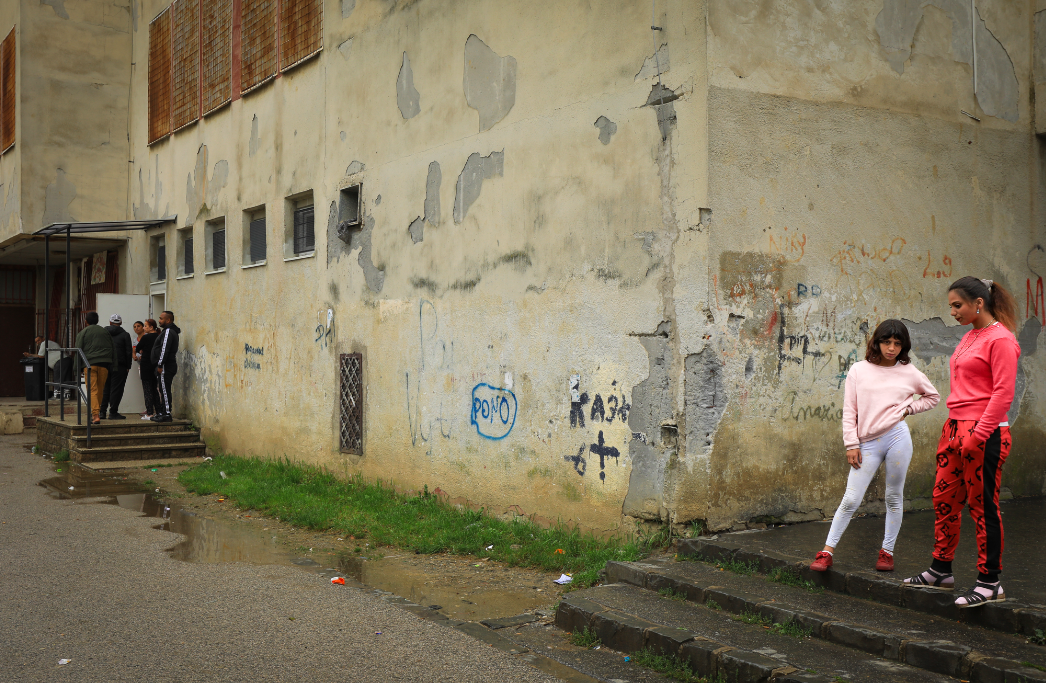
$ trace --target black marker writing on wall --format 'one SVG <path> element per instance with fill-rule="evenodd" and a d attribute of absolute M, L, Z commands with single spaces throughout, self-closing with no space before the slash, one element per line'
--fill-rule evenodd
<path fill-rule="evenodd" d="M 619 449 L 615 447 L 606 445 L 602 430 L 598 431 L 597 443 L 588 444 L 587 449 L 592 453 L 599 456 L 600 462 L 600 479 L 605 481 L 605 467 L 607 458 L 613 458 L 619 462 L 620 453 Z M 581 476 L 585 475 L 587 468 L 587 462 L 584 456 L 586 449 L 586 444 L 582 444 L 579 449 L 576 455 L 568 455 L 564 456 L 564 460 L 572 463 L 576 472 Z"/>

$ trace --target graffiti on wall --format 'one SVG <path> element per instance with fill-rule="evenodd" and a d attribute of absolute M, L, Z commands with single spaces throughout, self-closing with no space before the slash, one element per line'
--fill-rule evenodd
<path fill-rule="evenodd" d="M 326 324 L 322 321 L 323 311 L 317 312 L 320 319 L 314 330 L 315 336 L 314 341 L 321 351 L 332 348 L 335 337 L 334 312 L 332 308 L 326 308 Z"/>
<path fill-rule="evenodd" d="M 571 428 L 584 428 L 586 424 L 586 412 L 591 423 L 613 422 L 617 418 L 623 423 L 627 422 L 628 411 L 632 408 L 623 391 L 617 388 L 617 380 L 611 383 L 612 390 L 606 393 L 606 399 L 600 393 L 596 393 L 589 408 L 590 398 L 588 393 L 580 391 L 580 374 L 575 374 L 570 376 L 570 392 L 571 404 L 569 420 Z"/>
<path fill-rule="evenodd" d="M 492 440 L 502 440 L 510 434 L 515 423 L 518 406 L 517 399 L 511 390 L 499 387 L 495 387 L 486 383 L 479 383 L 472 389 L 472 399 L 470 423 L 475 426 L 479 435 Z"/>
<path fill-rule="evenodd" d="M 450 419 L 444 417 L 442 399 L 437 404 L 432 392 L 439 384 L 441 374 L 444 380 L 451 379 L 454 362 L 454 342 L 446 340 L 439 332 L 439 316 L 434 303 L 421 299 L 418 304 L 418 355 L 415 370 L 405 372 L 406 398 L 406 407 L 412 447 L 420 443 L 429 445 L 429 454 L 433 453 L 430 441 L 436 433 L 444 439 L 450 439 L 452 432 Z"/>
<path fill-rule="evenodd" d="M 255 370 L 261 370 L 261 364 L 260 360 L 263 355 L 264 357 L 264 346 L 255 347 L 245 342 L 244 347 L 245 358 L 244 363 L 244 369 Z"/>

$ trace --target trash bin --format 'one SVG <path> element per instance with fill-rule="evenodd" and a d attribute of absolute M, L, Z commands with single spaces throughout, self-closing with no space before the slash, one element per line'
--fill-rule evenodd
<path fill-rule="evenodd" d="M 24 367 L 26 400 L 31 401 L 43 401 L 44 397 L 46 377 L 48 368 L 43 358 L 24 358 L 19 361 Z"/>

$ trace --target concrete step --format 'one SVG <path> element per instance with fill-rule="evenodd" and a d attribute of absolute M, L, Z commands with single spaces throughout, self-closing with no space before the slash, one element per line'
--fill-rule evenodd
<path fill-rule="evenodd" d="M 878 683 L 939 683 L 956 680 L 950 675 L 908 665 L 893 658 L 872 654 L 819 638 L 798 638 L 755 624 L 743 623 L 722 610 L 683 602 L 626 584 L 609 584 L 571 593 L 561 601 L 556 614 L 556 626 L 569 632 L 591 629 L 603 645 L 627 654 L 646 649 L 677 657 L 689 663 L 694 672 L 711 680 L 724 680 L 740 683 L 828 683 L 834 681 L 874 681 Z"/>
<path fill-rule="evenodd" d="M 167 444 L 200 444 L 199 433 L 191 430 L 181 431 L 147 432 L 124 434 L 115 434 L 108 432 L 97 433 L 92 431 L 91 440 L 92 448 L 105 447 L 149 447 Z M 81 450 L 86 447 L 87 435 L 72 436 L 71 440 L 77 450 Z"/>
<path fill-rule="evenodd" d="M 699 604 L 729 615 L 757 615 L 768 624 L 796 624 L 810 632 L 813 638 L 916 668 L 962 678 L 974 682 L 1005 681 L 1008 670 L 1030 681 L 1046 681 L 1046 674 L 1025 662 L 1046 668 L 1046 648 L 1028 643 L 1026 638 L 992 631 L 967 623 L 962 623 L 834 593 L 812 586 L 804 587 L 769 581 L 764 574 L 739 575 L 712 564 L 661 557 L 655 560 L 635 563 L 609 562 L 606 569 L 608 582 L 643 589 L 647 594 L 668 596 L 676 602 L 695 610 Z"/>
<path fill-rule="evenodd" d="M 192 423 L 186 420 L 176 420 L 160 423 L 142 420 L 133 416 L 123 420 L 113 420 L 103 419 L 100 425 L 93 425 L 91 430 L 92 436 L 106 434 L 110 435 L 123 434 L 144 434 L 187 431 Z M 74 419 L 62 421 L 55 418 L 40 418 L 40 423 L 60 431 L 69 437 L 86 436 L 87 428 L 85 415 L 85 424 L 77 424 Z"/>
<path fill-rule="evenodd" d="M 181 444 L 160 444 L 152 446 L 96 447 L 76 449 L 70 451 L 70 458 L 75 462 L 155 460 L 160 459 L 184 459 L 204 456 L 206 447 L 202 442 Z"/>
<path fill-rule="evenodd" d="M 803 579 L 830 592 L 866 599 L 893 606 L 1005 632 L 1034 636 L 1037 630 L 1046 632 L 1046 605 L 1011 599 L 1003 602 L 972 609 L 959 609 L 953 604 L 957 593 L 904 587 L 901 578 L 874 571 L 850 571 L 837 565 L 825 572 L 816 572 L 809 569 L 808 561 L 798 560 L 794 557 L 726 539 L 711 538 L 681 539 L 678 546 L 679 557 L 726 563 L 745 563 L 756 567 L 765 575 L 776 569 L 791 569 Z"/>

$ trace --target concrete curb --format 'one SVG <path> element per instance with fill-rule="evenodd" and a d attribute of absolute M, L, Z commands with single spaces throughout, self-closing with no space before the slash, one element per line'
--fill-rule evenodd
<path fill-rule="evenodd" d="M 972 610 L 960 610 L 954 604 L 955 596 L 951 593 L 922 589 L 905 588 L 899 581 L 864 572 L 843 572 L 833 569 L 823 572 L 811 571 L 807 563 L 777 553 L 754 551 L 730 542 L 698 538 L 680 540 L 677 554 L 714 561 L 734 561 L 754 563 L 763 574 L 775 568 L 795 569 L 801 578 L 829 590 L 1000 631 L 1034 636 L 1036 629 L 1046 631 L 1046 609 L 1014 601 L 991 604 Z"/>
<path fill-rule="evenodd" d="M 948 641 L 932 641 L 914 640 L 901 635 L 861 625 L 833 619 L 827 615 L 812 612 L 743 592 L 712 585 L 705 586 L 659 573 L 656 567 L 611 561 L 606 566 L 606 582 L 627 584 L 654 591 L 667 587 L 697 603 L 713 601 L 724 611 L 735 614 L 748 613 L 761 615 L 778 624 L 793 623 L 811 631 L 812 636 L 917 668 L 969 680 L 970 683 L 987 683 L 1017 681 L 1022 676 L 1029 681 L 1046 681 L 1046 674 L 1011 660 L 987 657 L 964 646 Z M 592 615 L 601 612 L 609 613 L 606 608 L 591 600 L 578 597 L 562 601 L 557 613 L 556 626 L 571 631 L 592 623 Z M 703 675 L 714 676 L 717 671 L 698 671 Z M 656 641 L 647 635 L 647 647 Z M 692 656 L 691 663 L 698 667 Z"/>
<path fill-rule="evenodd" d="M 579 631 L 587 628 L 596 632 L 602 643 L 616 650 L 629 653 L 648 648 L 665 655 L 676 656 L 690 663 L 697 674 L 711 678 L 718 676 L 735 683 L 829 683 L 829 679 L 804 673 L 773 658 L 754 652 L 728 647 L 689 631 L 657 624 L 625 613 L 614 611 L 586 598 L 570 594 L 561 601 L 556 614 L 556 626 L 568 632 Z"/>

